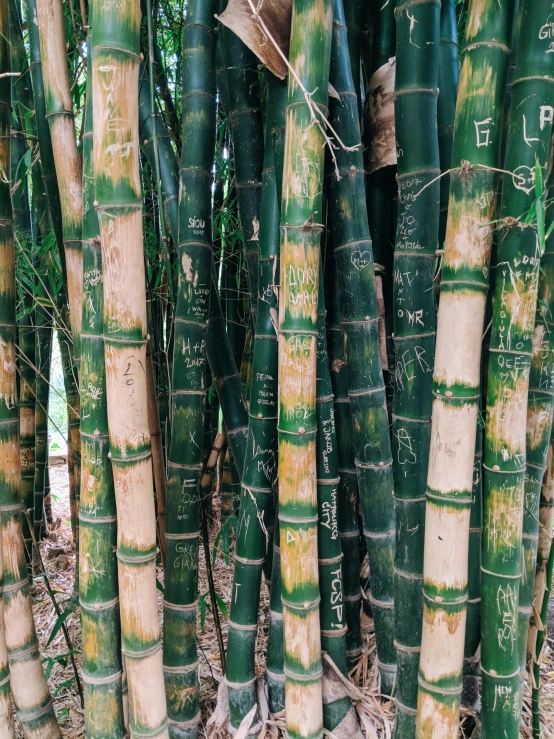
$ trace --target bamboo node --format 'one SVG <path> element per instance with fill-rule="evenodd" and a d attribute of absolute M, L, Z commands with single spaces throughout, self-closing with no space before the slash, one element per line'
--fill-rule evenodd
<path fill-rule="evenodd" d="M 99 202 L 96 200 L 93 201 L 93 205 L 96 209 L 99 205 Z"/>
<path fill-rule="evenodd" d="M 93 433 L 94 436 L 96 437 L 100 436 L 100 431 L 97 429 L 95 429 Z"/>
<path fill-rule="evenodd" d="M 499 465 L 494 465 L 493 467 L 493 471 L 498 472 L 500 471 L 500 469 Z"/>
<path fill-rule="evenodd" d="M 446 392 L 445 390 L 445 396 L 448 397 L 452 397 L 453 395 L 452 391 L 447 390 Z"/>
<path fill-rule="evenodd" d="M 305 429 L 304 427 L 300 427 L 298 430 L 298 432 L 301 436 L 302 435 L 305 433 Z"/>

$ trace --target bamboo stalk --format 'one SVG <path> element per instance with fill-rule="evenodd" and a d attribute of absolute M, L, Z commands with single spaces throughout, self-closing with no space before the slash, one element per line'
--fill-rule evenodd
<path fill-rule="evenodd" d="M 110 459 L 106 394 L 106 372 L 104 363 L 103 312 L 103 276 L 99 221 L 94 207 L 95 191 L 93 156 L 93 100 L 91 58 L 89 53 L 87 61 L 87 95 L 83 141 L 83 307 L 81 343 L 81 406 L 80 433 L 82 442 L 81 495 L 79 515 L 80 532 L 79 543 L 81 625 L 83 644 L 83 671 L 86 737 L 122 739 L 125 735 L 122 699 L 121 631 L 116 551 L 117 529 L 115 493 Z M 90 51 L 92 42 L 90 32 L 86 42 Z"/>
<path fill-rule="evenodd" d="M 468 549 L 479 396 L 481 351 L 491 245 L 496 202 L 495 195 L 501 149 L 502 110 L 509 54 L 512 2 L 506 0 L 499 5 L 489 0 L 485 4 L 471 0 L 469 8 L 456 109 L 452 164 L 456 169 L 451 175 L 448 217 L 442 274 L 433 380 L 433 401 L 425 528 L 423 626 L 419 673 L 417 732 L 418 738 L 457 736 L 462 679 L 467 599 Z"/>
<path fill-rule="evenodd" d="M 242 720 L 256 703 L 255 652 L 262 568 L 272 544 L 268 530 L 273 520 L 273 488 L 277 471 L 278 347 L 275 319 L 277 303 L 279 268 L 279 217 L 273 151 L 270 137 L 272 124 L 284 109 L 284 87 L 272 90 L 268 106 L 261 202 L 258 271 L 258 286 L 259 292 L 254 339 L 248 433 L 242 481 L 228 637 L 227 675 L 231 728 L 237 730 Z"/>
<path fill-rule="evenodd" d="M 0 739 L 15 739 L 14 713 L 10 682 L 10 678 L 9 665 L 4 626 L 3 576 L 2 530 L 0 525 Z"/>
<path fill-rule="evenodd" d="M 15 266 L 12 207 L 10 195 L 10 138 L 11 94 L 8 7 L 7 0 L 0 1 L 0 172 L 0 271 L 2 278 L 0 293 L 0 390 L 3 400 L 0 406 L 0 456 L 3 482 L 0 488 L 0 503 L 2 519 L 3 577 L 3 594 L 5 637 L 10 669 L 11 687 L 17 715 L 28 736 L 39 736 L 45 739 L 61 737 L 48 687 L 42 669 L 34 623 L 21 524 L 21 488 L 19 430 L 19 414 L 17 398 L 15 357 L 16 301 Z"/>
<path fill-rule="evenodd" d="M 392 427 L 394 488 L 396 519 L 395 594 L 395 640 L 398 664 L 395 735 L 400 739 L 416 737 L 417 679 L 421 641 L 423 598 L 423 552 L 425 517 L 425 492 L 429 455 L 432 397 L 432 371 L 434 360 L 436 316 L 433 286 L 438 240 L 440 204 L 440 185 L 437 178 L 440 172 L 437 108 L 440 48 L 439 39 L 441 5 L 435 0 L 414 3 L 410 0 L 396 0 L 396 17 L 395 126 L 397 145 L 398 214 L 394 257 L 393 316 L 395 363 Z"/>
<path fill-rule="evenodd" d="M 540 739 L 541 735 L 540 712 L 540 671 L 546 634 L 546 625 L 549 601 L 552 591 L 554 560 L 553 532 L 554 522 L 554 438 L 551 437 L 548 454 L 547 468 L 541 489 L 539 516 L 539 537 L 533 601 L 533 616 L 528 637 L 528 652 L 530 656 L 530 663 L 529 667 L 532 677 L 532 694 L 533 738 Z"/>
<path fill-rule="evenodd" d="M 456 20 L 456 8 L 454 0 L 441 0 L 440 23 L 440 44 L 438 82 L 439 94 L 437 104 L 437 119 L 440 165 L 442 176 L 440 182 L 440 215 L 438 245 L 442 248 L 446 231 L 450 178 L 449 174 L 444 174 L 451 166 L 455 111 L 459 74 L 458 43 L 458 32 Z"/>
<path fill-rule="evenodd" d="M 138 76 L 139 70 L 140 1 L 136 0 L 128 4 L 103 6 L 95 2 L 92 12 L 93 160 L 96 193 L 95 206 L 99 217 L 104 287 L 103 321 L 109 439 L 118 518 L 117 547 L 122 641 L 129 688 L 129 722 L 132 736 L 168 737 L 167 714 L 163 675 L 160 630 L 156 604 L 156 527 L 148 414 L 146 371 L 146 294 L 143 253 L 142 206 L 139 160 Z M 123 289 L 123 280 L 134 286 L 132 290 Z"/>
<path fill-rule="evenodd" d="M 371 570 L 371 600 L 375 624 L 378 662 L 382 693 L 391 694 L 396 678 L 396 661 L 394 641 L 393 563 L 394 553 L 394 515 L 392 461 L 386 398 L 380 359 L 377 300 L 373 259 L 365 199 L 364 171 L 355 96 L 346 45 L 344 41 L 345 29 L 341 3 L 335 0 L 334 40 L 331 81 L 341 100 L 330 100 L 330 121 L 341 140 L 355 150 L 336 150 L 339 177 L 335 171 L 328 175 L 329 211 L 328 219 L 337 267 L 339 290 L 339 308 L 344 335 L 347 364 L 348 389 L 352 411 L 355 458 L 364 530 Z"/>
<path fill-rule="evenodd" d="M 183 108 L 179 198 L 178 282 L 174 329 L 175 333 L 171 402 L 173 423 L 168 466 L 166 537 L 167 558 L 164 603 L 164 670 L 171 737 L 196 737 L 200 718 L 196 640 L 196 616 L 198 592 L 198 567 L 200 482 L 202 474 L 206 387 L 206 347 L 213 265 L 211 215 L 212 166 L 215 141 L 215 9 L 215 0 L 200 0 L 188 7 L 183 36 Z"/>
<path fill-rule="evenodd" d="M 70 316 L 75 360 L 79 367 L 82 300 L 82 251 L 81 240 L 82 218 L 82 180 L 80 159 L 78 154 L 72 98 L 69 81 L 62 0 L 36 0 L 36 19 L 39 31 L 46 114 L 50 129 L 55 168 L 59 188 Z"/>
<path fill-rule="evenodd" d="M 522 696 L 519 689 L 520 651 L 518 647 L 518 605 L 522 567 L 522 523 L 526 469 L 526 430 L 529 375 L 532 355 L 541 243 L 537 236 L 538 225 L 526 226 L 505 221 L 498 242 L 497 260 L 489 357 L 484 455 L 484 526 L 482 566 L 481 666 L 482 688 L 482 738 L 503 736 L 507 739 L 518 738 Z M 551 10 L 551 4 L 543 0 L 529 5 L 521 3 L 518 11 L 520 28 L 515 61 L 515 69 L 508 120 L 504 168 L 515 175 L 503 177 L 500 219 L 524 217 L 537 196 L 534 179 L 537 167 L 546 172 L 549 161 L 553 114 L 544 119 L 544 110 L 551 111 L 554 86 L 554 63 L 549 52 L 550 42 L 536 34 Z M 531 464 L 539 461 L 532 453 Z"/>
<path fill-rule="evenodd" d="M 337 439 L 335 423 L 334 403 L 328 359 L 325 321 L 326 317 L 322 265 L 320 265 L 318 300 L 318 325 L 316 375 L 316 409 L 317 427 L 316 450 L 317 457 L 318 539 L 318 561 L 321 602 L 320 607 L 321 648 L 332 660 L 337 669 L 346 677 L 348 672 L 346 644 L 346 632 L 341 541 L 339 536 L 338 513 L 339 476 Z M 341 684 L 334 670 L 329 670 L 327 660 L 324 664 L 322 691 L 323 699 L 323 727 L 335 736 L 353 739 L 358 733 L 357 717 L 350 697 Z"/>
<path fill-rule="evenodd" d="M 264 140 L 262 124 L 262 113 L 257 69 L 258 61 L 253 52 L 227 27 L 219 24 L 222 57 L 226 70 L 227 101 L 226 114 L 232 134 L 235 171 L 235 185 L 237 193 L 239 218 L 242 231 L 244 253 L 248 275 L 251 320 L 252 326 L 256 326 L 256 316 L 258 293 L 258 270 L 260 215 L 264 148 Z"/>
<path fill-rule="evenodd" d="M 289 74 L 287 97 L 281 223 L 280 289 L 279 312 L 279 395 L 278 450 L 279 512 L 284 641 L 285 698 L 287 732 L 294 737 L 320 736 L 322 729 L 321 657 L 317 539 L 316 436 L 316 376 L 318 277 L 320 261 L 324 143 L 323 133 L 313 121 L 313 114 L 303 90 L 310 90 L 310 102 L 325 111 L 327 107 L 328 74 L 332 31 L 332 5 L 330 1 L 294 0 L 293 4 L 289 62 L 295 74 Z"/>
<path fill-rule="evenodd" d="M 33 246 L 28 182 L 29 172 L 24 159 L 27 148 L 26 138 L 32 127 L 27 127 L 25 113 L 30 104 L 26 93 L 24 75 L 28 69 L 19 18 L 15 2 L 10 2 L 9 13 L 11 67 L 13 75 L 11 89 L 12 105 L 16 121 L 12 126 L 12 137 L 10 155 L 10 176 L 12 183 L 12 202 L 14 221 L 14 234 L 20 248 L 28 253 L 27 259 L 33 264 Z M 22 500 L 27 511 L 33 508 L 33 496 L 36 446 L 35 435 L 36 377 L 35 362 L 34 297 L 32 289 L 24 285 L 19 308 L 25 314 L 18 322 L 18 363 L 20 383 L 19 397 Z M 23 530 L 28 554 L 32 551 L 30 533 L 24 520 Z"/>
<path fill-rule="evenodd" d="M 337 442 L 339 483 L 338 494 L 338 523 L 343 560 L 342 566 L 345 619 L 347 628 L 346 637 L 346 656 L 348 669 L 354 667 L 362 653 L 362 646 L 360 626 L 360 612 L 362 595 L 360 585 L 360 532 L 358 506 L 358 486 L 353 444 L 352 409 L 348 394 L 347 359 L 344 349 L 344 332 L 340 323 L 340 316 L 338 306 L 338 289 L 335 258 L 330 248 L 327 254 L 325 279 L 327 314 L 327 340 L 331 379 L 334 401 L 334 414 Z"/>
<path fill-rule="evenodd" d="M 211 289 L 209 301 L 210 312 L 206 342 L 206 354 L 220 401 L 231 450 L 237 464 L 237 469 L 241 476 L 246 443 L 247 421 L 247 412 L 237 367 L 234 361 L 219 300 L 212 273 Z M 176 171 L 177 167 L 175 155 L 168 136 L 162 127 L 157 136 L 160 153 L 159 160 L 165 211 L 171 235 L 175 243 L 178 243 L 178 210 L 176 201 L 178 190 Z M 139 117 L 141 137 L 145 145 L 149 161 L 153 161 L 153 140 L 152 125 L 164 126 L 158 114 L 152 115 L 150 110 L 149 95 L 144 80 L 141 86 Z"/>
<path fill-rule="evenodd" d="M 520 673 L 525 674 L 534 654 L 528 651 L 529 624 L 533 614 L 533 608 L 538 549 L 541 536 L 541 492 L 546 471 L 554 410 L 554 357 L 552 349 L 552 333 L 554 329 L 554 295 L 552 289 L 554 282 L 554 239 L 551 234 L 546 240 L 539 271 L 538 294 L 529 377 L 529 392 L 527 410 L 526 451 L 526 472 L 524 485 L 521 577 L 518 610 L 518 636 Z M 545 224 L 547 228 L 554 221 L 551 205 L 545 209 Z M 548 197 L 553 191 L 554 179 L 551 171 L 544 203 L 548 203 Z M 546 559 L 543 551 L 542 560 Z"/>

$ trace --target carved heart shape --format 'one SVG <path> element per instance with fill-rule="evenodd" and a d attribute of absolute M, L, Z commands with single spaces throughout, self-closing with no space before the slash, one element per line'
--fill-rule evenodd
<path fill-rule="evenodd" d="M 369 251 L 362 252 L 358 250 L 351 253 L 351 261 L 354 267 L 359 271 L 363 270 L 366 267 L 371 263 L 371 255 Z"/>

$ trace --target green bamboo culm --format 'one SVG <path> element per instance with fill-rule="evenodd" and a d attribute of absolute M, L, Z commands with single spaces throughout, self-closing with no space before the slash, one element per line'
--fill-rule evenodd
<path fill-rule="evenodd" d="M 539 513 L 539 535 L 533 604 L 535 610 L 529 631 L 528 652 L 530 656 L 529 669 L 533 674 L 532 699 L 533 739 L 541 739 L 540 705 L 541 657 L 546 636 L 545 630 L 548 614 L 549 600 L 553 590 L 554 558 L 553 532 L 554 526 L 554 436 L 551 436 L 547 461 L 547 469 L 545 473 L 541 490 Z"/>
<path fill-rule="evenodd" d="M 444 255 L 441 264 L 442 273 L 433 377 L 433 403 L 425 522 L 423 624 L 419 672 L 417 738 L 458 736 L 464 654 L 464 637 L 468 591 L 468 548 L 480 389 L 481 351 L 493 229 L 496 207 L 497 168 L 501 166 L 502 117 L 512 20 L 512 3 L 470 0 L 456 109 L 451 180 Z"/>
<path fill-rule="evenodd" d="M 260 214 L 262 187 L 262 174 L 264 158 L 264 140 L 262 122 L 262 113 L 258 75 L 258 60 L 252 51 L 228 28 L 220 24 L 219 29 L 221 40 L 222 59 L 226 69 L 226 85 L 228 102 L 226 106 L 226 114 L 230 127 L 233 145 L 235 172 L 235 184 L 237 195 L 239 216 L 242 233 L 244 254 L 247 268 L 252 326 L 256 327 L 256 316 L 258 293 L 258 269 Z"/>
<path fill-rule="evenodd" d="M 3 400 L 0 406 L 0 452 L 2 484 L 0 488 L 0 505 L 2 520 L 4 633 L 8 657 L 12 695 L 17 715 L 26 735 L 57 739 L 61 739 L 52 701 L 42 669 L 38 641 L 36 636 L 21 524 L 21 485 L 19 431 L 19 411 L 17 397 L 15 336 L 16 336 L 16 287 L 13 218 L 10 188 L 10 122 L 11 116 L 10 37 L 7 0 L 0 2 L 0 270 L 2 277 L 0 293 L 0 390 Z M 0 661 L 5 665 L 5 658 L 0 657 Z"/>
<path fill-rule="evenodd" d="M 338 289 L 335 258 L 330 243 L 327 250 L 325 281 L 327 314 L 327 345 L 334 404 L 334 416 L 337 444 L 339 484 L 338 491 L 338 525 L 343 556 L 342 567 L 345 621 L 347 629 L 346 636 L 346 657 L 349 670 L 356 665 L 362 651 L 360 616 L 362 594 L 360 586 L 360 532 L 358 506 L 358 486 L 354 455 L 352 419 L 352 407 L 348 393 L 347 360 L 344 344 L 344 332 L 340 322 L 338 299 Z"/>
<path fill-rule="evenodd" d="M 117 552 L 122 646 L 129 689 L 129 722 L 131 737 L 167 738 L 168 732 L 159 620 L 156 601 L 156 523 L 148 411 L 146 364 L 147 323 L 145 274 L 143 251 L 142 203 L 139 163 L 139 129 L 138 88 L 141 14 L 139 0 L 123 5 L 93 5 L 90 23 L 93 30 L 91 51 L 93 92 L 93 161 L 95 192 L 94 205 L 99 218 L 103 283 L 103 323 L 107 408 L 111 462 L 117 507 Z M 133 286 L 132 290 L 124 290 L 124 282 Z M 118 121 L 117 127 L 110 124 L 115 115 Z"/>
<path fill-rule="evenodd" d="M 81 614 L 85 725 L 86 739 L 123 739 L 125 732 L 123 717 L 119 597 L 116 554 L 117 528 L 115 496 L 109 449 L 103 328 L 103 278 L 98 216 L 94 207 L 95 191 L 93 160 L 93 109 L 91 56 L 89 52 L 87 59 L 87 90 L 83 140 L 83 314 L 82 318 L 80 383 L 81 387 L 80 430 L 82 449 L 79 555 L 80 576 L 79 581 Z M 90 52 L 92 42 L 90 32 L 86 44 Z"/>
<path fill-rule="evenodd" d="M 318 532 L 318 555 L 320 598 L 321 649 L 324 653 L 322 694 L 323 698 L 323 724 L 325 729 L 336 736 L 354 739 L 359 733 L 356 714 L 351 699 L 327 658 L 331 659 L 337 669 L 347 678 L 348 672 L 345 608 L 342 565 L 343 559 L 339 529 L 338 509 L 340 484 L 334 402 L 327 347 L 323 265 L 320 265 L 318 300 L 318 325 L 316 375 L 316 407 L 317 429 L 316 446 L 317 462 Z"/>
<path fill-rule="evenodd" d="M 330 122 L 344 144 L 355 149 L 348 151 L 340 147 L 335 151 L 337 171 L 331 163 L 328 179 L 328 219 L 339 283 L 339 307 L 347 360 L 348 389 L 352 411 L 355 457 L 364 530 L 371 570 L 371 600 L 375 623 L 378 662 L 381 681 L 381 692 L 391 694 L 396 678 L 396 661 L 394 641 L 393 568 L 395 534 L 392 465 L 388 415 L 380 357 L 377 303 L 373 257 L 365 200 L 364 172 L 356 97 L 352 81 L 341 0 L 335 0 L 334 41 L 331 65 L 331 82 L 341 99 L 330 101 Z"/>
<path fill-rule="evenodd" d="M 423 609 L 423 552 L 425 521 L 425 492 L 429 456 L 436 315 L 433 285 L 439 229 L 440 169 L 437 109 L 440 49 L 439 39 L 441 4 L 435 0 L 396 0 L 396 19 L 395 127 L 397 146 L 398 213 L 393 268 L 393 316 L 395 367 L 392 425 L 394 487 L 396 518 L 395 576 L 395 636 L 398 666 L 395 735 L 398 739 L 415 738 L 417 699 L 417 680 Z"/>
<path fill-rule="evenodd" d="M 437 104 L 437 122 L 441 173 L 445 173 L 451 166 L 455 110 L 459 73 L 458 31 L 457 25 L 455 0 L 441 0 L 440 21 L 440 40 L 438 85 L 439 93 Z M 440 181 L 440 212 L 438 245 L 442 248 L 446 231 L 450 178 L 449 174 L 443 174 Z"/>
<path fill-rule="evenodd" d="M 541 527 L 540 515 L 541 495 L 547 464 L 554 410 L 554 357 L 551 344 L 554 322 L 554 236 L 545 234 L 545 243 L 540 265 L 538 293 L 529 377 L 529 391 L 527 411 L 526 450 L 526 472 L 524 485 L 521 576 L 518 609 L 518 634 L 520 669 L 521 674 L 525 674 L 534 654 L 528 651 L 529 625 L 533 610 L 537 556 Z M 545 207 L 554 192 L 554 174 L 551 169 L 546 195 L 535 205 L 540 210 Z M 545 208 L 545 229 L 549 228 L 554 219 L 551 206 Z M 535 605 L 540 611 L 540 603 Z"/>
<path fill-rule="evenodd" d="M 231 725 L 235 731 L 256 702 L 255 650 L 262 569 L 271 545 L 269 528 L 273 520 L 273 488 L 277 470 L 278 348 L 275 320 L 277 304 L 279 269 L 279 214 L 271 130 L 277 116 L 283 112 L 285 101 L 285 87 L 276 87 L 270 90 L 268 106 L 260 217 L 258 273 L 257 277 L 259 294 L 255 328 L 250 395 L 248 436 L 242 481 L 228 637 L 227 676 Z"/>
<path fill-rule="evenodd" d="M 204 423 L 206 395 L 206 347 L 213 265 L 211 211 L 212 168 L 216 126 L 215 51 L 216 40 L 214 15 L 216 8 L 215 0 L 195 0 L 188 5 L 183 34 L 183 89 L 182 148 L 180 164 L 177 303 L 175 310 L 175 333 L 171 399 L 172 413 L 172 432 L 169 452 L 166 539 L 167 554 L 164 605 L 164 671 L 171 737 L 192 739 L 197 736 L 200 717 L 196 639 L 196 616 L 198 592 L 198 564 L 200 483 L 202 472 Z"/>
<path fill-rule="evenodd" d="M 231 452 L 235 460 L 239 474 L 242 475 L 247 431 L 248 417 L 239 374 L 233 355 L 217 291 L 215 270 L 213 268 L 209 301 L 210 311 L 206 341 L 206 353 L 219 398 Z M 178 167 L 175 154 L 169 136 L 158 111 L 152 113 L 150 100 L 148 78 L 143 76 L 140 87 L 139 122 L 141 136 L 150 165 L 154 168 L 154 144 L 153 125 L 158 126 L 157 137 L 159 152 L 158 158 L 162 188 L 163 208 L 174 243 L 179 243 L 178 189 Z"/>
<path fill-rule="evenodd" d="M 35 371 L 34 282 L 35 255 L 33 246 L 28 182 L 30 173 L 25 157 L 28 146 L 26 139 L 33 132 L 28 110 L 31 106 L 27 92 L 28 78 L 28 67 L 20 22 L 16 5 L 12 0 L 9 7 L 11 70 L 16 75 L 12 79 L 12 137 L 10 153 L 14 231 L 19 252 L 17 260 L 27 278 L 25 281 L 19 280 L 20 290 L 18 312 L 21 316 L 18 322 L 18 343 L 19 397 L 22 503 L 32 516 L 35 468 L 35 410 L 36 402 Z M 27 552 L 30 556 L 32 549 L 26 518 L 22 523 Z"/>
<path fill-rule="evenodd" d="M 79 346 L 82 315 L 82 252 L 81 241 L 82 219 L 82 187 L 81 164 L 77 148 L 73 102 L 70 87 L 62 0 L 36 0 L 29 26 L 36 22 L 39 30 L 45 109 L 50 130 L 56 177 L 58 182 L 61 209 L 66 277 L 74 355 L 78 367 L 79 359 Z M 78 427 L 78 414 L 75 421 Z"/>
<path fill-rule="evenodd" d="M 525 637 L 521 639 L 523 650 L 518 649 L 518 607 L 522 569 L 522 523 L 525 481 L 533 468 L 526 467 L 527 400 L 532 359 L 540 257 L 544 246 L 544 228 L 543 201 L 535 203 L 536 196 L 544 197 L 543 177 L 549 162 L 553 115 L 554 67 L 549 40 L 539 33 L 552 8 L 548 0 L 530 4 L 521 3 L 518 12 L 519 35 L 516 46 L 515 69 L 507 126 L 504 168 L 514 175 L 503 177 L 500 213 L 501 232 L 498 240 L 488 372 L 484 457 L 484 504 L 482 562 L 481 670 L 482 688 L 482 738 L 487 739 L 500 736 L 513 739 L 519 736 L 522 693 L 518 690 L 520 663 L 524 662 Z M 537 222 L 525 226 L 525 218 L 534 202 Z M 525 592 L 523 606 L 530 605 L 530 593 Z M 531 465 L 542 461 L 531 451 Z M 532 578 L 533 564 L 526 572 Z"/>
<path fill-rule="evenodd" d="M 313 124 L 311 104 L 326 112 L 333 14 L 331 0 L 293 0 L 289 62 L 292 69 L 289 74 L 287 95 L 281 221 L 279 327 L 279 384 L 278 465 L 280 556 L 284 635 L 285 700 L 287 732 L 292 738 L 320 737 L 323 730 L 317 536 L 318 521 L 316 473 L 316 375 L 318 280 L 322 226 L 322 193 L 324 158 L 324 141 L 321 129 Z M 305 91 L 312 95 L 309 106 Z"/>

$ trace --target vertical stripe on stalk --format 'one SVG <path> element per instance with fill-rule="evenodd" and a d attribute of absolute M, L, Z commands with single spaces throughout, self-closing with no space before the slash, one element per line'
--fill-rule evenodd
<path fill-rule="evenodd" d="M 168 737 L 159 624 L 156 601 L 156 529 L 147 402 L 146 359 L 146 303 L 143 249 L 141 183 L 139 172 L 139 150 L 138 93 L 140 6 L 139 0 L 121 5 L 94 3 L 91 17 L 92 37 L 93 121 L 93 164 L 102 253 L 104 297 L 103 320 L 108 426 L 117 511 L 117 547 L 122 643 L 129 688 L 130 731 L 133 737 Z"/>
<path fill-rule="evenodd" d="M 417 737 L 455 736 L 459 729 L 459 714 L 464 652 L 464 635 L 466 619 L 468 546 L 479 397 L 481 347 L 493 227 L 491 223 L 495 215 L 497 173 L 489 167 L 500 166 L 503 103 L 508 62 L 512 9 L 512 0 L 470 0 L 455 119 L 452 166 L 458 168 L 451 175 L 448 216 L 442 274 L 433 380 L 433 400 L 425 527 L 423 625 L 419 673 Z"/>
<path fill-rule="evenodd" d="M 507 126 L 504 168 L 514 175 L 503 177 L 493 305 L 492 328 L 489 356 L 484 456 L 484 503 L 482 565 L 481 669 L 482 683 L 482 738 L 504 737 L 514 739 L 519 736 L 522 693 L 519 689 L 520 653 L 518 647 L 518 606 L 522 560 L 522 523 L 526 469 L 527 402 L 532 355 L 541 245 L 537 237 L 537 224 L 524 226 L 525 218 L 536 197 L 534 177 L 537 165 L 545 173 L 549 160 L 553 114 L 554 66 L 549 39 L 542 38 L 541 30 L 552 11 L 550 0 L 541 0 L 530 4 L 521 3 L 518 12 L 519 35 L 516 46 L 514 75 Z M 531 464 L 540 461 L 531 450 Z"/>
<path fill-rule="evenodd" d="M 258 302 L 255 327 L 249 412 L 248 436 L 242 481 L 229 628 L 226 677 L 228 684 L 231 725 L 235 731 L 256 702 L 255 648 L 262 568 L 271 543 L 268 529 L 273 519 L 273 487 L 277 471 L 278 347 L 274 316 L 277 304 L 279 269 L 279 215 L 272 143 L 270 138 L 272 125 L 279 116 L 283 116 L 285 100 L 285 87 L 270 88 L 269 95 L 260 218 L 258 273 Z"/>
<path fill-rule="evenodd" d="M 81 245 L 82 213 L 82 183 L 80 159 L 78 155 L 72 97 L 69 80 L 63 9 L 63 0 L 36 0 L 37 21 L 39 30 L 46 114 L 50 129 L 56 176 L 59 188 L 71 326 L 73 338 L 73 350 L 78 365 L 82 310 L 82 250 Z M 35 21 L 34 15 L 31 22 Z"/>
<path fill-rule="evenodd" d="M 331 81 L 341 100 L 330 100 L 330 122 L 345 146 L 356 147 L 351 152 L 339 148 L 335 152 L 340 179 L 331 164 L 328 180 L 329 225 L 337 268 L 339 287 L 339 307 L 344 334 L 347 363 L 348 389 L 352 410 L 355 457 L 364 530 L 371 570 L 371 601 L 374 614 L 378 661 L 382 693 L 391 694 L 396 676 L 396 660 L 394 642 L 393 569 L 394 547 L 394 515 L 392 461 L 388 417 L 379 348 L 377 301 L 372 247 L 365 200 L 363 157 L 361 148 L 356 96 L 353 88 L 341 0 L 335 0 L 334 11 Z"/>
<path fill-rule="evenodd" d="M 440 3 L 435 0 L 396 0 L 396 19 L 395 125 L 397 148 L 398 213 L 393 268 L 393 320 L 395 355 L 395 374 L 392 424 L 394 488 L 396 517 L 395 580 L 395 637 L 398 666 L 395 736 L 401 739 L 415 738 L 417 699 L 417 687 L 422 621 L 423 551 L 425 516 L 425 490 L 429 456 L 432 398 L 432 377 L 435 344 L 436 316 L 433 286 L 439 226 L 440 169 L 437 112 L 439 57 Z"/>
<path fill-rule="evenodd" d="M 178 274 L 171 401 L 173 424 L 168 466 L 166 529 L 166 573 L 164 611 L 164 671 L 171 736 L 191 739 L 197 736 L 200 713 L 196 643 L 196 616 L 198 592 L 198 561 L 200 482 L 202 471 L 206 389 L 206 346 L 213 264 L 211 210 L 212 167 L 215 142 L 216 112 L 215 93 L 215 0 L 195 0 L 188 5 L 183 34 L 183 108 L 179 195 Z"/>
<path fill-rule="evenodd" d="M 11 116 L 10 91 L 11 87 L 8 12 L 8 0 L 1 0 L 0 5 L 0 173 L 0 312 L 0 506 L 2 522 L 4 631 L 9 663 L 12 694 L 18 718 L 27 736 L 33 739 L 58 739 L 61 735 L 56 719 L 51 698 L 43 672 L 34 623 L 21 524 L 21 478 L 19 432 L 19 415 L 16 384 L 15 338 L 16 328 L 16 290 L 13 221 L 10 193 L 10 120 Z"/>
<path fill-rule="evenodd" d="M 90 52 L 87 59 L 87 90 L 83 142 L 83 305 L 81 344 L 81 406 L 80 433 L 82 442 L 81 497 L 79 514 L 80 532 L 79 580 L 83 653 L 83 673 L 86 735 L 88 739 L 122 739 L 125 734 L 123 719 L 119 599 L 116 551 L 117 528 L 115 495 L 109 449 L 103 328 L 103 279 L 98 217 L 94 208 L 95 192 L 93 157 L 92 63 Z M 89 53 L 92 44 L 90 33 L 87 42 Z"/>

